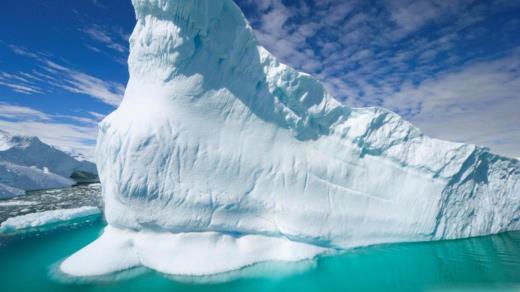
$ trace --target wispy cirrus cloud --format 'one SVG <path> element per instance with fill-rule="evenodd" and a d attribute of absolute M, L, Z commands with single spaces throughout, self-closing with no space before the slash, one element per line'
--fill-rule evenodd
<path fill-rule="evenodd" d="M 399 91 L 389 94 L 382 105 L 406 116 L 426 132 L 431 135 L 457 141 L 469 141 L 473 143 L 490 146 L 507 155 L 517 155 L 520 143 L 520 70 L 520 51 L 508 57 L 473 63 L 444 74 L 436 78 L 427 79 L 416 85 L 409 83 L 402 87 Z"/>
<path fill-rule="evenodd" d="M 66 77 L 55 84 L 59 85 L 63 89 L 73 93 L 81 93 L 95 98 L 109 105 L 117 106 L 120 102 L 124 93 L 125 85 L 115 82 L 103 80 L 99 78 L 58 64 L 49 60 L 44 60 L 42 69 L 54 75 Z"/>
<path fill-rule="evenodd" d="M 126 58 L 129 50 L 128 45 L 129 35 L 120 28 L 116 27 L 109 27 L 93 24 L 88 27 L 80 29 L 81 32 L 91 40 L 91 42 L 85 42 L 84 46 L 93 51 L 110 57 L 119 64 L 126 66 L 127 62 Z"/>
<path fill-rule="evenodd" d="M 105 116 L 106 115 L 97 112 L 91 111 L 87 112 L 92 116 L 98 121 L 101 121 Z"/>
<path fill-rule="evenodd" d="M 117 106 L 121 100 L 124 92 L 124 85 L 119 83 L 107 80 L 82 72 L 55 60 L 51 55 L 36 51 L 30 51 L 21 47 L 10 45 L 9 47 L 13 53 L 31 60 L 34 64 L 32 69 L 26 71 L 6 72 L 0 72 L 0 85 L 14 92 L 29 95 L 39 94 L 44 95 L 52 94 L 56 90 L 62 90 L 66 92 L 77 94 L 83 94 L 110 106 Z M 34 108 L 12 103 L 0 102 L 0 129 L 16 134 L 39 137 L 43 141 L 67 152 L 80 153 L 89 160 L 94 161 L 95 140 L 97 135 L 97 123 L 102 119 L 103 115 L 93 111 L 88 112 L 64 114 L 43 112 Z"/>
<path fill-rule="evenodd" d="M 107 47 L 116 51 L 120 53 L 126 53 L 128 50 L 126 46 L 113 39 L 107 32 L 100 29 L 99 27 L 95 26 L 96 27 L 87 28 L 82 30 L 82 33 L 83 32 L 92 39 L 107 46 Z"/>
<path fill-rule="evenodd" d="M 28 107 L 10 104 L 4 102 L 0 102 L 0 118 L 9 119 L 39 120 L 44 121 L 50 120 L 49 116 L 42 112 Z"/>
<path fill-rule="evenodd" d="M 33 59 L 35 61 L 35 68 L 26 72 L 4 72 L 0 73 L 0 85 L 8 88 L 16 92 L 27 94 L 46 93 L 53 89 L 59 89 L 74 93 L 84 94 L 112 106 L 117 106 L 120 102 L 124 93 L 125 86 L 120 83 L 102 79 L 58 63 L 47 54 L 36 52 L 32 52 L 24 48 L 11 45 L 10 48 L 16 54 Z"/>
<path fill-rule="evenodd" d="M 8 88 L 15 92 L 28 95 L 31 94 L 39 94 L 44 93 L 42 89 L 34 85 L 30 84 L 24 84 L 23 81 L 15 81 L 20 83 L 16 84 L 11 81 L 9 81 L 9 78 L 4 79 L 0 76 L 0 85 Z"/>
<path fill-rule="evenodd" d="M 500 153 L 517 156 L 520 150 L 519 128 L 514 126 L 520 123 L 520 116 L 513 113 L 519 108 L 518 74 L 513 68 L 518 65 L 520 41 L 517 36 L 519 19 L 511 16 L 514 10 L 520 13 L 520 4 L 506 1 L 487 2 L 470 0 L 443 1 L 439 0 L 398 1 L 388 0 L 379 2 L 322 0 L 313 1 L 249 0 L 238 0 L 251 22 L 260 43 L 285 63 L 315 76 L 322 81 L 329 92 L 350 106 L 382 106 L 389 107 L 420 126 L 426 133 L 440 138 L 480 144 L 491 147 Z M 492 47 L 481 44 L 494 43 Z"/>

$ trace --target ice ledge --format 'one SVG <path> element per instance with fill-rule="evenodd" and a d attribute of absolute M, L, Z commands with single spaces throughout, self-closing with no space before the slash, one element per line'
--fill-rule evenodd
<path fill-rule="evenodd" d="M 211 232 L 171 233 L 139 232 L 120 229 L 107 225 L 101 237 L 65 260 L 60 266 L 61 271 L 71 276 L 82 277 L 100 276 L 140 266 L 146 267 L 166 274 L 200 276 L 211 275 L 236 270 L 258 263 L 272 261 L 298 261 L 312 258 L 321 253 L 328 251 L 328 249 L 304 243 L 292 241 L 282 237 L 271 237 L 259 235 L 236 235 Z"/>

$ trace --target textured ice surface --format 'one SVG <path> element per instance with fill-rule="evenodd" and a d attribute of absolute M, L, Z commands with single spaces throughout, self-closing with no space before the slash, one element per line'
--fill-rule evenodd
<path fill-rule="evenodd" d="M 344 248 L 385 242 L 437 240 L 494 233 L 520 228 L 520 163 L 516 160 L 496 155 L 481 147 L 431 139 L 394 113 L 381 108 L 349 108 L 332 98 L 314 78 L 280 63 L 257 43 L 252 30 L 236 5 L 230 0 L 134 0 L 137 22 L 130 40 L 129 79 L 122 105 L 101 122 L 96 154 L 106 207 L 106 216 L 109 226 L 100 239 L 68 260 L 63 267 L 66 272 L 76 275 L 101 274 L 140 264 L 167 273 L 211 273 L 225 271 L 254 261 L 239 262 L 240 249 L 228 254 L 230 263 L 217 261 L 185 270 L 178 270 L 175 265 L 190 265 L 190 258 L 176 252 L 167 243 L 178 244 L 181 251 L 194 242 L 185 238 L 196 232 L 203 248 L 210 245 L 206 236 L 224 236 L 233 247 L 244 236 L 258 236 L 269 241 L 284 240 L 326 248 Z M 81 266 L 81 259 L 100 256 L 106 263 L 98 270 L 92 265 Z M 287 253 L 281 244 L 267 245 L 266 253 L 278 255 Z M 261 251 L 258 261 L 278 257 L 264 257 Z M 208 253 L 218 252 L 208 247 Z"/>
<path fill-rule="evenodd" d="M 49 225 L 61 222 L 68 221 L 84 217 L 95 215 L 100 213 L 100 210 L 96 207 L 85 206 L 77 208 L 53 210 L 27 214 L 10 218 L 0 224 L 0 233 L 8 233 L 18 231 L 25 229 L 40 227 Z"/>

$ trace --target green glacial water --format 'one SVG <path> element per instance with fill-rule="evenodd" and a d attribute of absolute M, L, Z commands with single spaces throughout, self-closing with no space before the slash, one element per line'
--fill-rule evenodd
<path fill-rule="evenodd" d="M 461 291 L 520 291 L 520 232 L 511 232 L 493 236 L 451 241 L 382 245 L 355 249 L 340 254 L 321 257 L 312 261 L 293 264 L 263 264 L 232 273 L 206 278 L 180 278 L 170 277 L 142 268 L 102 278 L 77 280 L 64 277 L 55 270 L 60 261 L 99 236 L 104 224 L 100 219 L 89 223 L 72 225 L 49 231 L 11 236 L 0 236 L 0 291 L 186 291 L 284 291 Z"/>

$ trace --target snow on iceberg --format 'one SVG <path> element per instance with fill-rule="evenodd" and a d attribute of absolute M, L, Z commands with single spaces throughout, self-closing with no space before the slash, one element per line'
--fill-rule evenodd
<path fill-rule="evenodd" d="M 86 206 L 69 209 L 60 209 L 33 213 L 9 218 L 0 224 L 0 233 L 10 233 L 38 227 L 43 227 L 62 222 L 74 220 L 80 218 L 100 214 L 100 210 L 96 207 Z"/>
<path fill-rule="evenodd" d="M 140 264 L 170 274 L 207 274 L 226 271 L 259 261 L 300 259 L 301 255 L 311 257 L 321 251 L 390 242 L 439 240 L 495 233 L 520 228 L 520 163 L 516 160 L 496 155 L 481 147 L 432 139 L 392 112 L 381 108 L 350 108 L 337 101 L 313 78 L 280 63 L 257 43 L 253 32 L 238 7 L 230 0 L 132 0 L 138 20 L 130 40 L 131 47 L 129 61 L 130 77 L 122 104 L 101 122 L 96 153 L 105 202 L 105 214 L 109 225 L 99 239 L 64 262 L 61 270 L 79 276 L 100 275 Z M 103 257 L 103 263 L 81 264 L 85 259 Z M 257 251 L 250 237 L 258 237 L 261 252 Z M 213 259 L 201 264 L 202 257 Z"/>

